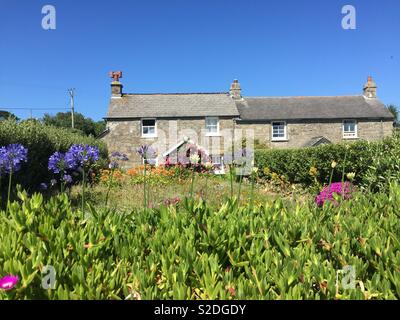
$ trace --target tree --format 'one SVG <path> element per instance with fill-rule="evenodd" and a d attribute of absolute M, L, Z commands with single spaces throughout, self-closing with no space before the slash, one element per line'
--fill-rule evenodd
<path fill-rule="evenodd" d="M 387 108 L 393 115 L 395 118 L 395 122 L 398 123 L 399 121 L 399 112 L 398 108 L 394 105 L 388 105 Z"/>
<path fill-rule="evenodd" d="M 20 119 L 17 116 L 10 112 L 2 110 L 0 110 L 0 121 L 9 119 L 13 119 L 17 121 Z"/>
<path fill-rule="evenodd" d="M 87 118 L 83 115 L 79 113 L 74 113 L 74 127 L 81 132 L 86 135 L 97 136 L 105 130 L 106 126 L 105 121 L 98 121 L 96 122 L 90 118 Z M 71 112 L 64 113 L 60 112 L 54 116 L 49 114 L 45 114 L 42 120 L 45 125 L 52 125 L 58 127 L 67 128 L 71 129 Z"/>

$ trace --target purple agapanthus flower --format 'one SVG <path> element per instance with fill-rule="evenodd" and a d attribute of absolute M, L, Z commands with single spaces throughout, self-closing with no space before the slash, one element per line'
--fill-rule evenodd
<path fill-rule="evenodd" d="M 136 150 L 140 157 L 145 160 L 152 159 L 154 158 L 156 154 L 155 150 L 151 147 L 147 145 L 142 145 Z"/>
<path fill-rule="evenodd" d="M 3 172 L 3 169 L 6 156 L 6 148 L 4 147 L 0 147 L 0 178 Z"/>
<path fill-rule="evenodd" d="M 0 147 L 0 172 L 10 173 L 11 172 L 16 172 L 20 170 L 23 162 L 27 162 L 28 150 L 23 145 L 19 144 L 11 144 L 6 147 Z"/>
<path fill-rule="evenodd" d="M 99 157 L 99 150 L 97 147 L 86 145 L 72 145 L 68 151 L 65 156 L 65 160 L 69 169 L 76 170 L 80 168 L 88 166 L 98 161 Z"/>
<path fill-rule="evenodd" d="M 342 196 L 344 200 L 350 199 L 354 190 L 353 185 L 349 182 L 347 181 L 343 183 L 341 182 L 332 183 L 330 186 L 325 186 L 318 196 L 315 199 L 315 201 L 318 206 L 322 206 L 325 202 L 330 201 L 334 203 L 335 203 L 334 197 L 334 193 L 335 194 L 339 196 Z"/>
<path fill-rule="evenodd" d="M 129 161 L 129 159 L 126 154 L 125 154 L 118 152 L 113 152 L 111 155 L 111 160 L 109 164 L 109 169 L 116 169 L 119 167 L 119 163 L 120 161 L 122 162 Z"/>
<path fill-rule="evenodd" d="M 0 279 L 0 289 L 3 290 L 10 290 L 15 287 L 19 280 L 19 276 L 9 275 Z"/>
<path fill-rule="evenodd" d="M 67 184 L 71 184 L 73 181 L 71 175 L 65 174 L 62 179 L 63 179 L 63 181 Z"/>
<path fill-rule="evenodd" d="M 59 174 L 60 172 L 64 172 L 67 168 L 67 165 L 65 157 L 66 157 L 65 153 L 57 152 L 54 153 L 54 154 L 50 156 L 49 160 L 48 169 L 53 171 L 54 173 Z"/>
<path fill-rule="evenodd" d="M 113 170 L 111 169 L 117 169 L 119 167 L 118 162 L 114 161 L 112 161 L 109 163 L 109 167 L 108 165 L 109 169 Z"/>
<path fill-rule="evenodd" d="M 111 155 L 111 157 L 117 160 L 122 161 L 129 161 L 129 159 L 126 154 L 125 154 L 118 152 L 113 152 Z"/>

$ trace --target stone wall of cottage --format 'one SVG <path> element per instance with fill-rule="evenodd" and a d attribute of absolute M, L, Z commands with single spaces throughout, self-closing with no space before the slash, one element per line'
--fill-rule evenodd
<path fill-rule="evenodd" d="M 142 138 L 141 133 L 141 120 L 113 121 L 108 122 L 109 133 L 103 139 L 106 143 L 110 153 L 117 151 L 127 154 L 130 160 L 124 167 L 131 167 L 142 163 L 136 152 L 136 148 L 142 145 L 150 145 L 157 151 L 159 163 L 163 163 L 162 153 L 166 151 L 187 136 L 211 154 L 223 154 L 225 150 L 230 150 L 232 145 L 232 134 L 235 127 L 239 133 L 236 137 L 251 137 L 254 133 L 254 139 L 271 148 L 297 148 L 302 147 L 314 137 L 323 136 L 334 143 L 338 143 L 347 140 L 365 140 L 372 141 L 381 139 L 392 134 L 393 130 L 393 122 L 384 122 L 358 121 L 358 139 L 343 139 L 342 132 L 342 121 L 330 122 L 287 122 L 287 141 L 271 142 L 271 123 L 250 124 L 234 123 L 233 119 L 220 119 L 220 135 L 215 137 L 208 137 L 205 133 L 205 119 L 188 119 L 170 120 L 158 119 L 157 124 L 157 138 Z M 249 129 L 250 135 L 245 131 Z"/>
<path fill-rule="evenodd" d="M 393 122 L 383 121 L 358 121 L 358 137 L 355 139 L 344 139 L 342 131 L 342 121 L 338 121 L 334 122 L 287 122 L 287 141 L 271 141 L 272 132 L 271 123 L 245 124 L 238 124 L 237 128 L 254 130 L 254 138 L 258 140 L 261 143 L 271 148 L 298 148 L 302 147 L 309 142 L 312 138 L 322 136 L 334 143 L 338 143 L 344 141 L 355 141 L 360 140 L 375 141 L 391 135 L 393 132 Z"/>
<path fill-rule="evenodd" d="M 220 135 L 211 137 L 205 135 L 205 118 L 201 119 L 179 119 L 177 120 L 157 119 L 157 138 L 143 138 L 141 135 L 141 120 L 113 121 L 108 121 L 109 133 L 103 139 L 107 145 L 110 153 L 117 151 L 127 154 L 130 160 L 124 167 L 131 167 L 142 163 L 135 149 L 142 145 L 150 145 L 157 151 L 159 164 L 163 162 L 162 153 L 163 153 L 187 137 L 205 149 L 211 154 L 222 154 L 224 149 L 224 144 L 229 142 L 224 140 L 224 133 L 228 136 L 232 136 L 234 123 L 232 119 L 219 119 Z"/>

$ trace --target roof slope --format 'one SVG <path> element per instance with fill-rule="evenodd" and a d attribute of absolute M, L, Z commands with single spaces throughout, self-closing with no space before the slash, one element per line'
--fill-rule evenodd
<path fill-rule="evenodd" d="M 166 117 L 194 117 L 217 116 L 230 116 L 235 117 L 239 116 L 234 100 L 230 97 L 228 93 L 184 93 L 180 94 L 125 94 L 120 98 L 111 99 L 109 108 L 107 118 L 138 118 L 155 117 L 159 118 Z"/>
<path fill-rule="evenodd" d="M 362 96 L 333 96 L 331 97 L 247 97 L 240 101 L 237 101 L 237 106 L 242 120 L 246 121 L 269 120 L 277 120 L 334 119 L 344 119 L 348 118 L 353 119 L 381 119 L 394 120 L 393 116 L 378 99 L 369 99 Z"/>
<path fill-rule="evenodd" d="M 328 139 L 322 136 L 318 136 L 320 137 L 314 137 L 309 140 L 305 145 L 304 143 L 304 147 L 315 147 L 324 144 L 331 144 L 332 142 Z"/>

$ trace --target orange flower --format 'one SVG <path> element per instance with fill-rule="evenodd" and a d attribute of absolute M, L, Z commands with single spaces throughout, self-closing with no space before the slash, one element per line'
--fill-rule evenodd
<path fill-rule="evenodd" d="M 117 180 L 121 180 L 123 177 L 123 175 L 121 171 L 119 170 L 115 170 L 113 176 L 114 179 Z"/>
<path fill-rule="evenodd" d="M 100 181 L 104 182 L 108 182 L 110 178 L 111 172 L 113 171 L 109 170 L 101 170 L 100 173 Z M 122 172 L 119 170 L 115 170 L 113 173 L 113 179 L 116 180 L 122 180 L 123 176 Z"/>
<path fill-rule="evenodd" d="M 148 165 L 146 165 L 146 175 L 157 176 L 167 177 L 171 177 L 175 174 L 171 171 L 162 166 L 155 167 Z M 144 173 L 144 169 L 145 169 L 144 165 L 141 165 L 127 170 L 126 173 L 127 175 L 132 177 L 138 175 L 143 175 Z"/>
<path fill-rule="evenodd" d="M 109 170 L 100 170 L 100 179 L 103 183 L 104 182 L 108 181 L 109 175 L 109 173 L 110 175 Z"/>
<path fill-rule="evenodd" d="M 127 175 L 132 176 L 138 175 L 137 174 L 137 170 L 133 168 L 132 168 L 128 170 L 127 171 Z"/>

